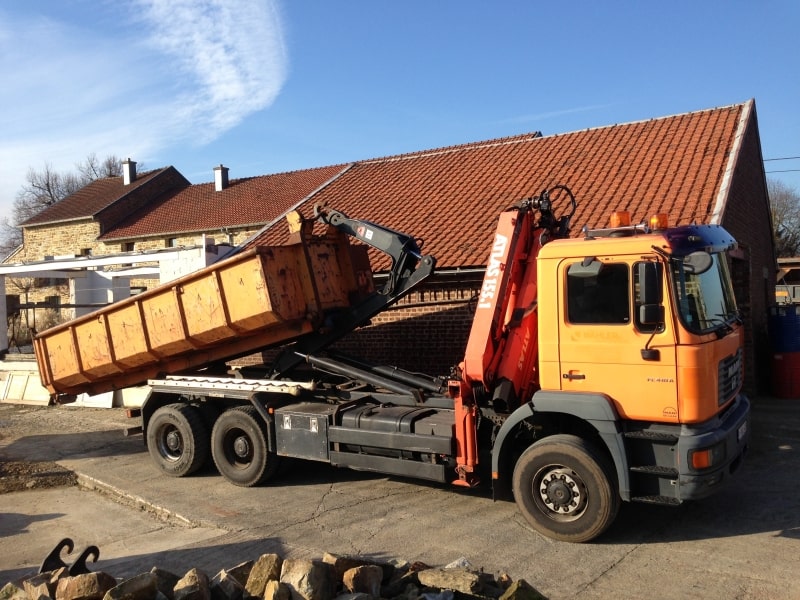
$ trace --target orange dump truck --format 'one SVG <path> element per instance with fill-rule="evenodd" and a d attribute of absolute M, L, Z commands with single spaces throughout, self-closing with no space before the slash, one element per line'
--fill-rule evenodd
<path fill-rule="evenodd" d="M 722 488 L 741 464 L 749 442 L 749 401 L 743 393 L 743 334 L 725 254 L 736 244 L 721 226 L 671 226 L 658 216 L 647 225 L 630 225 L 621 214 L 609 229 L 587 231 L 577 240 L 567 236 L 576 201 L 568 189 L 559 185 L 500 214 L 463 360 L 444 376 L 428 376 L 331 352 L 330 344 L 366 322 L 432 274 L 436 264 L 410 236 L 330 210 L 318 210 L 317 218 L 328 225 L 337 250 L 323 268 L 306 259 L 314 236 L 302 236 L 295 249 L 258 249 L 41 335 L 36 344 L 43 379 L 56 393 L 109 389 L 149 377 L 150 394 L 142 407 L 143 434 L 151 457 L 159 469 L 172 477 L 190 475 L 211 459 L 224 479 L 246 488 L 275 477 L 283 456 L 322 461 L 333 465 L 472 487 L 489 480 L 495 492 L 511 491 L 522 514 L 536 531 L 558 540 L 584 542 L 598 537 L 612 524 L 622 501 L 675 505 L 705 497 Z M 391 256 L 393 266 L 380 290 L 364 290 L 367 272 L 354 267 L 341 236 L 350 236 Z M 201 368 L 221 359 L 278 343 L 287 344 L 270 364 L 216 377 Z M 348 282 L 329 295 L 330 305 L 308 289 L 331 278 Z"/>

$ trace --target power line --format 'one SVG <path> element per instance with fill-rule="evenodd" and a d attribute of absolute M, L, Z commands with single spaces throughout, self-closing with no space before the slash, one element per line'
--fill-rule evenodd
<path fill-rule="evenodd" d="M 763 159 L 763 162 L 773 161 L 788 160 L 795 160 L 800 159 L 800 156 L 796 156 L 792 157 L 785 157 L 775 158 Z"/>
<path fill-rule="evenodd" d="M 796 172 L 800 172 L 800 169 L 789 169 L 785 170 L 780 170 L 766 171 L 764 172 L 768 174 L 771 173 L 777 173 Z"/>

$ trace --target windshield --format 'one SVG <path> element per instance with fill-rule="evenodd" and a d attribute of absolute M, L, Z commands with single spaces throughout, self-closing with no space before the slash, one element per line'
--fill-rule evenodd
<path fill-rule="evenodd" d="M 673 257 L 670 261 L 679 315 L 684 325 L 692 332 L 703 333 L 728 329 L 732 321 L 738 318 L 737 311 L 727 264 L 723 254 L 716 253 L 709 255 L 711 260 L 701 261 L 695 254 L 684 257 Z"/>

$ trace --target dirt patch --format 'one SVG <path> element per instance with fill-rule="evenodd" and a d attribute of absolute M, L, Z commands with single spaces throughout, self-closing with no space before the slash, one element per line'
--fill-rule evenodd
<path fill-rule="evenodd" d="M 11 443 L 16 439 L 34 433 L 44 433 L 58 430 L 68 424 L 68 420 L 60 418 L 65 412 L 55 412 L 52 407 L 46 407 L 0 404 L 0 494 L 30 490 L 70 486 L 77 485 L 77 477 L 73 472 L 52 461 L 44 460 L 21 460 L 21 456 L 9 456 L 4 446 Z"/>
<path fill-rule="evenodd" d="M 0 494 L 37 489 L 72 486 L 77 484 L 77 477 L 73 472 L 53 462 L 37 462 L 9 461 L 0 459 Z"/>

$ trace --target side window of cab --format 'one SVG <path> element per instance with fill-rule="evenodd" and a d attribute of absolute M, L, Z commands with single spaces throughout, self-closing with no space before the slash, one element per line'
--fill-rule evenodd
<path fill-rule="evenodd" d="M 594 259 L 586 259 L 583 261 L 570 265 L 567 270 L 567 308 L 569 322 L 576 324 L 628 324 L 631 320 L 630 297 L 630 269 L 626 263 L 603 263 Z"/>

